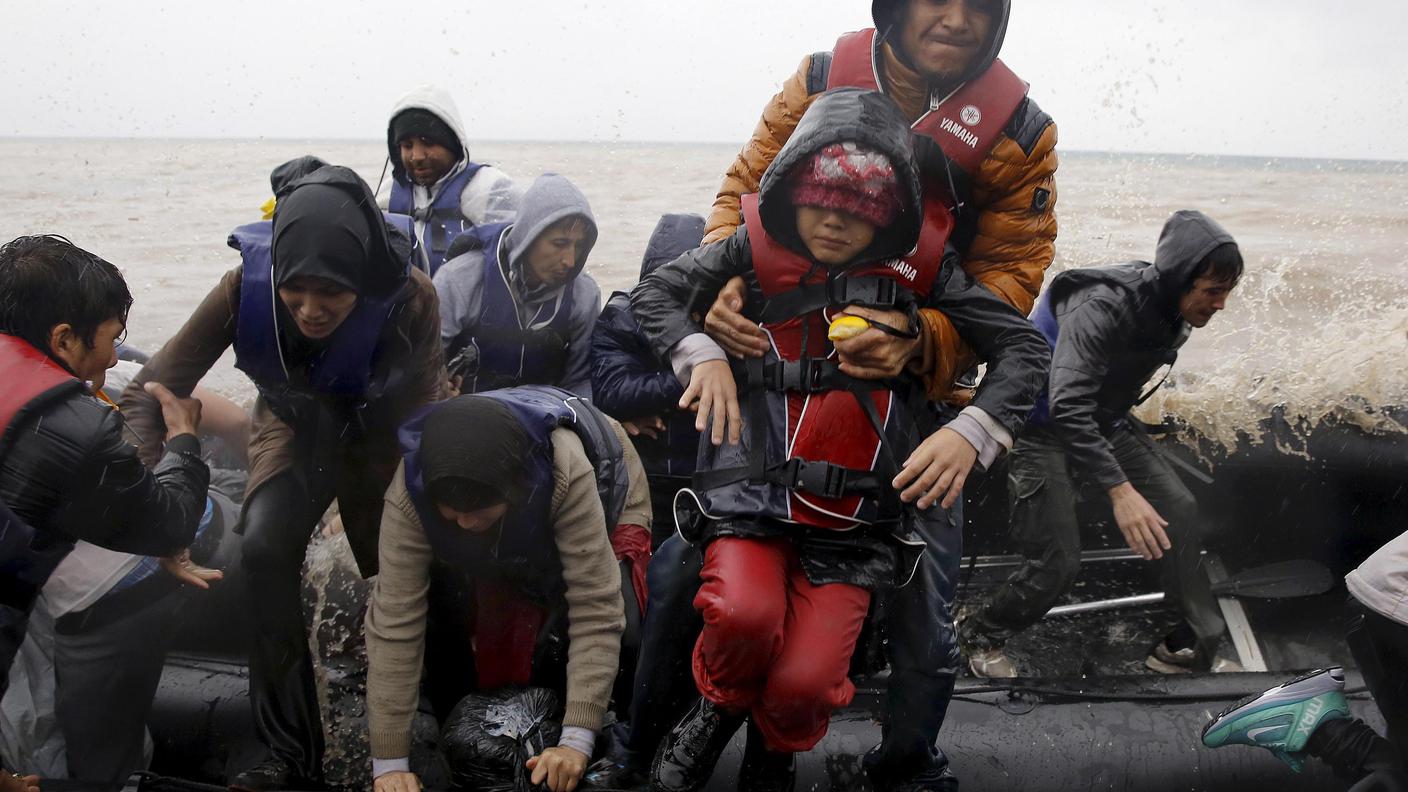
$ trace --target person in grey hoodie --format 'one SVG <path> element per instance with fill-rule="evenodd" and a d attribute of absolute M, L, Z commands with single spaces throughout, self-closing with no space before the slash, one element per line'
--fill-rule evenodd
<path fill-rule="evenodd" d="M 525 384 L 556 385 L 589 399 L 592 395 L 589 356 L 592 331 L 601 308 L 599 286 L 583 270 L 597 238 L 597 226 L 585 196 L 565 177 L 549 173 L 541 176 L 525 191 L 516 221 L 478 226 L 466 233 L 455 247 L 467 249 L 447 262 L 433 278 L 440 302 L 442 339 L 446 347 L 452 382 L 465 394 Z"/>
<path fill-rule="evenodd" d="M 1193 329 L 1204 327 L 1221 309 L 1242 275 L 1243 261 L 1232 235 L 1200 211 L 1178 211 L 1166 222 L 1153 260 L 1067 271 L 1054 278 L 1030 317 L 1053 349 L 1048 386 L 1011 454 L 1008 477 L 1013 538 L 1025 562 L 986 601 L 959 611 L 959 639 L 975 676 L 1012 677 L 1018 673 L 1002 649 L 1007 640 L 1036 622 L 1072 586 L 1080 565 L 1079 527 L 1075 513 L 1073 474 L 1107 494 L 1118 526 L 1130 548 L 1147 560 L 1161 559 L 1168 600 L 1177 603 L 1185 620 L 1151 651 L 1145 665 L 1162 673 L 1209 669 L 1225 627 L 1201 564 L 1197 501 L 1127 413 L 1151 393 L 1143 388 L 1161 367 L 1172 365 Z"/>
<path fill-rule="evenodd" d="M 468 141 L 457 107 L 447 91 L 433 85 L 421 85 L 398 100 L 392 109 L 387 128 L 388 159 L 393 176 L 388 189 L 382 190 L 378 201 L 385 210 L 414 217 L 421 269 L 433 276 L 446 259 L 451 244 L 458 235 L 475 226 L 510 221 L 516 213 L 522 192 L 508 175 L 493 166 L 471 161 Z"/>

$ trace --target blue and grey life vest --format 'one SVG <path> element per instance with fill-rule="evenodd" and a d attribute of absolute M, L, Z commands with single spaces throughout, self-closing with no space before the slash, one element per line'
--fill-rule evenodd
<path fill-rule="evenodd" d="M 475 576 L 483 576 L 510 582 L 538 601 L 549 601 L 562 591 L 561 569 L 551 524 L 551 506 L 554 490 L 552 432 L 559 427 L 570 428 L 580 439 L 595 470 L 608 533 L 613 532 L 626 504 L 629 476 L 622 447 L 606 416 L 582 398 L 559 388 L 544 386 L 527 386 L 480 393 L 475 398 L 491 398 L 507 406 L 518 419 L 529 437 L 531 448 L 527 455 L 528 503 L 512 507 L 498 527 L 483 534 L 473 534 L 444 519 L 426 496 L 419 457 L 420 441 L 426 419 L 447 402 L 430 405 L 409 420 L 397 433 L 404 460 L 406 486 L 437 560 Z"/>
<path fill-rule="evenodd" d="M 476 227 L 467 232 L 477 241 L 472 249 L 483 250 L 482 292 L 478 317 L 451 345 L 448 354 L 473 346 L 478 362 L 477 373 L 463 384 L 463 392 L 471 393 L 521 385 L 560 385 L 565 377 L 571 336 L 570 320 L 574 304 L 575 286 L 570 282 L 554 300 L 544 302 L 529 315 L 521 315 L 522 309 L 513 294 L 505 267 L 501 262 L 504 236 L 511 223 L 496 223 Z"/>
<path fill-rule="evenodd" d="M 390 212 L 410 216 L 415 221 L 424 223 L 423 233 L 419 240 L 421 268 L 433 277 L 445 260 L 446 254 L 456 237 L 474 227 L 473 223 L 464 217 L 461 208 L 461 193 L 483 165 L 467 161 L 464 170 L 443 185 L 430 205 L 419 210 L 415 207 L 414 186 L 409 180 L 398 178 L 393 180 L 388 208 Z M 413 229 L 410 237 L 416 238 Z"/>
<path fill-rule="evenodd" d="M 309 366 L 302 382 L 291 382 L 280 342 L 278 296 L 273 282 L 272 221 L 262 221 L 235 228 L 228 243 L 239 251 L 243 262 L 235 346 L 237 367 L 251 378 L 273 413 L 289 422 L 314 393 L 363 404 L 373 401 L 393 383 L 374 381 L 373 373 L 378 357 L 378 340 L 400 294 L 377 297 L 359 296 L 356 307 L 334 333 L 324 353 Z M 409 217 L 386 214 L 387 221 L 405 232 L 410 223 Z"/>

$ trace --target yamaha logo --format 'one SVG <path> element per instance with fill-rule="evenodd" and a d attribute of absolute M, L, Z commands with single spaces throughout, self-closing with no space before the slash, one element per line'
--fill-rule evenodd
<path fill-rule="evenodd" d="M 959 115 L 962 122 L 969 127 L 977 125 L 981 122 L 982 116 L 980 111 L 975 105 L 967 105 L 962 108 Z"/>

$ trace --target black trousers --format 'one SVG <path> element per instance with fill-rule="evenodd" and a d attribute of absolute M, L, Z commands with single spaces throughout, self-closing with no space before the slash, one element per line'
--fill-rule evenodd
<path fill-rule="evenodd" d="M 1030 426 L 1016 444 L 1009 459 L 1009 490 L 1012 539 L 1024 562 L 965 623 L 964 642 L 979 647 L 998 646 L 1035 623 L 1071 588 L 1080 567 L 1080 534 L 1075 509 L 1075 490 L 1064 446 L 1049 429 Z M 1173 548 L 1160 560 L 1163 582 L 1169 600 L 1177 604 L 1210 659 L 1226 627 L 1201 566 L 1201 530 L 1196 501 L 1177 475 L 1159 455 L 1146 434 L 1122 425 L 1108 436 L 1117 459 L 1132 485 L 1168 522 L 1167 532 Z"/>
<path fill-rule="evenodd" d="M 1388 740 L 1358 719 L 1328 720 L 1316 730 L 1307 744 L 1307 752 L 1329 763 L 1341 777 L 1354 781 L 1353 792 L 1396 792 L 1408 789 L 1408 775 L 1404 772 L 1408 758 L 1408 626 L 1393 621 L 1368 608 L 1351 596 L 1347 607 L 1349 618 L 1346 640 L 1365 680 L 1387 724 Z"/>
<path fill-rule="evenodd" d="M 162 672 L 166 652 L 175 633 L 178 615 L 190 591 L 176 590 L 131 613 L 68 633 L 61 628 L 55 633 L 56 715 L 64 736 L 69 778 L 104 784 L 121 784 L 131 773 L 144 769 L 144 747 L 147 721 Z M 160 585 L 166 581 L 150 580 L 138 585 Z"/>
<path fill-rule="evenodd" d="M 702 619 L 691 603 L 700 586 L 699 574 L 702 568 L 702 553 L 677 534 L 667 538 L 654 553 L 647 570 L 648 601 L 643 627 L 628 723 L 629 731 L 625 744 L 632 765 L 643 770 L 648 767 L 658 743 L 698 696 L 691 673 L 692 649 L 703 625 Z"/>
<path fill-rule="evenodd" d="M 302 566 L 312 532 L 334 498 L 334 478 L 321 472 L 296 469 L 280 474 L 258 488 L 245 504 L 242 566 L 246 587 L 246 600 L 253 629 L 249 644 L 250 699 L 256 735 L 272 757 L 282 760 L 307 779 L 321 780 L 325 744 L 302 605 Z"/>

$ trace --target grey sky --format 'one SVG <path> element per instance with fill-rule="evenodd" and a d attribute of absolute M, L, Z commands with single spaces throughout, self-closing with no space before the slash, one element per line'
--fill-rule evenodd
<path fill-rule="evenodd" d="M 707 3 L 618 0 L 608 2 L 419 0 L 413 3 L 248 0 L 238 3 L 131 1 L 112 3 L 0 0 L 0 135 L 57 136 L 377 138 L 384 134 L 385 113 L 397 95 L 418 82 L 441 82 L 454 92 L 473 138 L 510 139 L 737 141 L 747 138 L 763 104 L 808 52 L 830 48 L 839 33 L 869 25 L 869 3 L 858 0 L 713 0 Z M 1075 149 L 1408 159 L 1408 50 L 1398 41 L 1408 24 L 1406 0 L 1159 0 L 1017 0 L 1003 58 L 1032 85 L 1032 96 L 1058 120 L 1063 148 Z"/>

